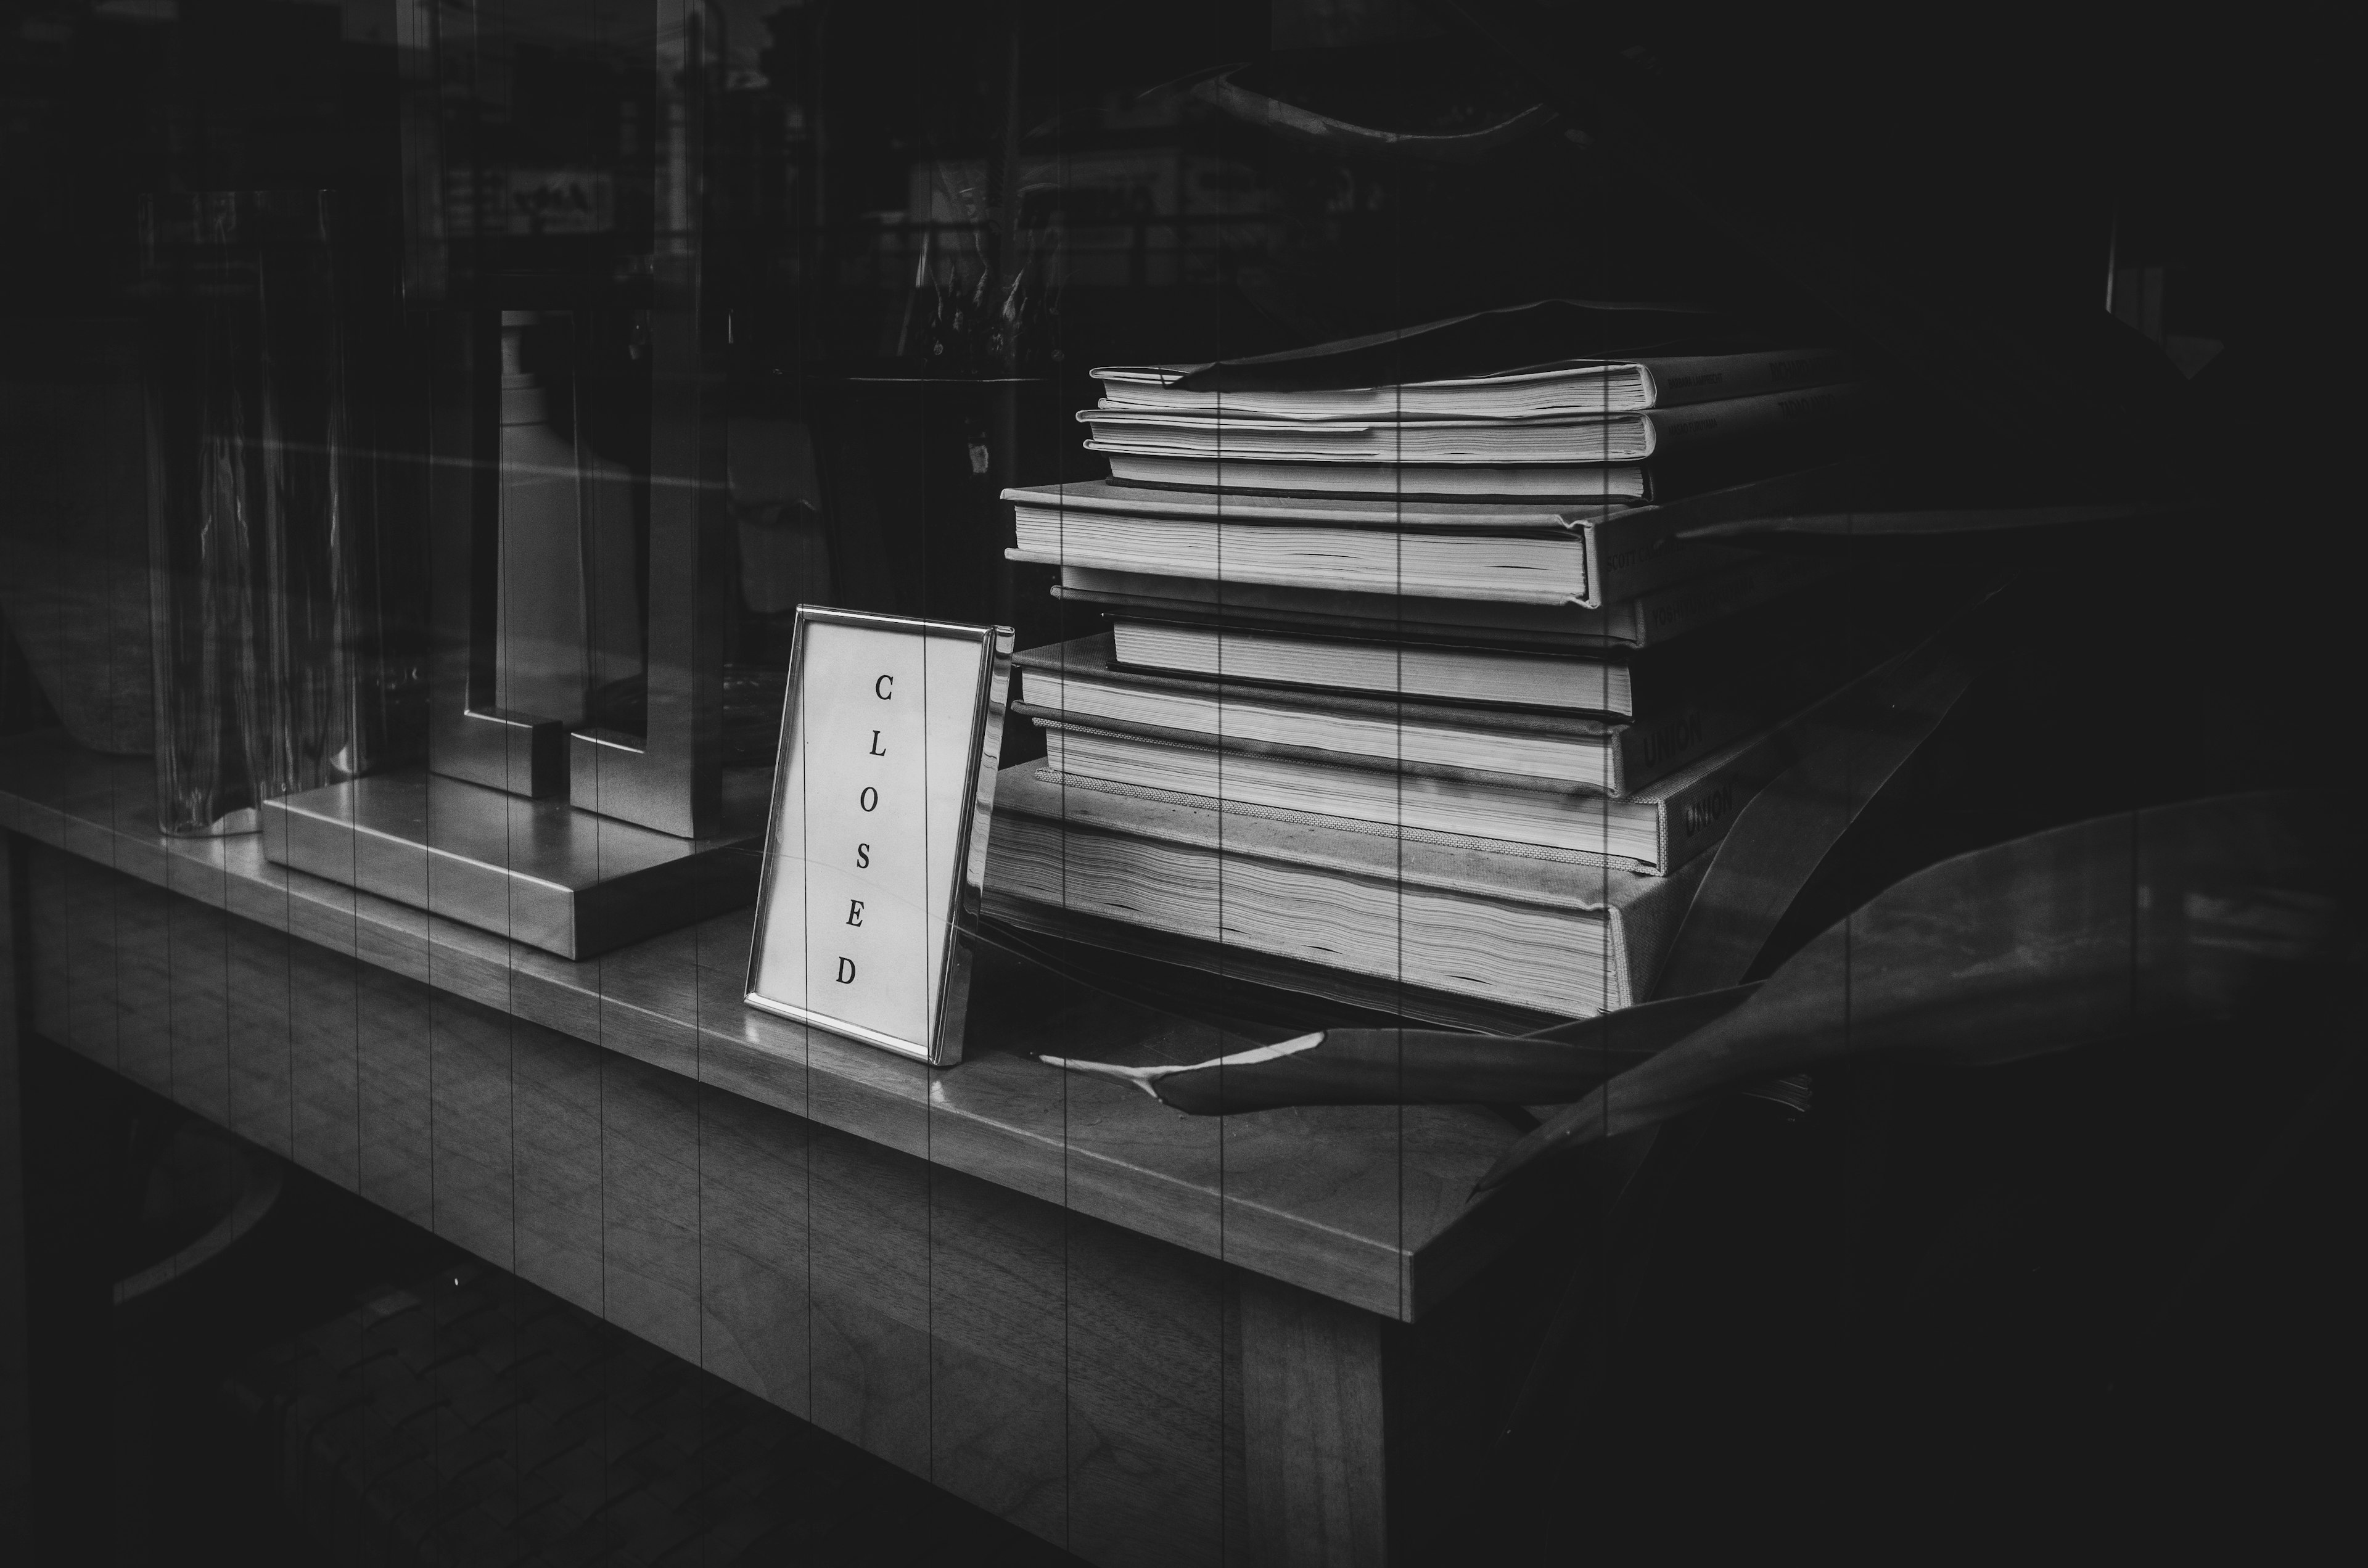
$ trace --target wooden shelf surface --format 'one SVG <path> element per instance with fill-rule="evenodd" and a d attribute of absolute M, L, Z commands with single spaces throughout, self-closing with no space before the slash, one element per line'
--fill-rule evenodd
<path fill-rule="evenodd" d="M 155 827 L 153 763 L 91 754 L 51 731 L 0 743 L 0 826 L 216 908 L 689 1078 L 1387 1317 L 1411 1322 L 1487 1261 L 1533 1218 L 1497 1199 L 1469 1204 L 1470 1187 L 1516 1134 L 1479 1108 L 1308 1108 L 1221 1118 L 1186 1117 L 1126 1086 L 1059 1072 L 1032 1059 L 1037 1052 L 1139 1063 L 1198 1061 L 1248 1043 L 982 952 L 965 1062 L 941 1071 L 748 1007 L 742 999 L 753 911 L 746 908 L 579 963 L 267 861 L 258 835 L 204 840 L 165 838 Z"/>

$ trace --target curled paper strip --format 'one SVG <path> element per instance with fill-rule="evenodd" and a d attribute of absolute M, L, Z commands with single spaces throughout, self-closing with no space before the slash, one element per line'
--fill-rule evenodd
<path fill-rule="evenodd" d="M 1174 1108 L 1198 1115 L 1229 1114 L 1308 1105 L 1484 1104 L 1565 1104 L 1736 1006 L 1757 988 L 1741 986 L 1620 1011 L 1528 1036 L 1491 1036 L 1437 1029 L 1372 1028 L 1333 1028 L 1195 1063 L 1126 1066 L 1066 1058 L 1042 1057 L 1050 1065 L 1132 1085 Z"/>

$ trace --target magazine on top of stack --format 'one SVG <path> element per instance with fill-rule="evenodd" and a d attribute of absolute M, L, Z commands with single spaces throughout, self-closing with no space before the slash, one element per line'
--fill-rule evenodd
<path fill-rule="evenodd" d="M 1685 540 L 1702 524 L 1848 506 L 1864 482 L 1845 435 L 1870 395 L 1839 353 L 1755 336 L 1703 311 L 1546 301 L 1255 360 L 1104 369 L 1087 449 L 1110 457 L 1111 479 L 1014 490 L 1015 559 L 1059 567 L 1059 597 L 1106 612 L 1107 631 L 1021 653 L 1015 710 L 1042 730 L 1048 753 L 999 780 L 987 886 L 991 911 L 1029 928 L 1440 1023 L 1484 1028 L 1586 1016 L 1645 999 L 1711 846 L 1782 761 L 1781 728 L 1896 647 L 1912 615 L 1873 625 L 1850 574 Z"/>
<path fill-rule="evenodd" d="M 1823 348 L 1775 343 L 1705 310 L 1547 301 L 1366 338 L 1221 364 L 1109 367 L 1093 372 L 1104 388 L 1098 406 L 1078 413 L 1117 482 L 1269 494 L 1382 495 L 1396 498 L 1632 501 L 1672 497 L 1734 473 L 1763 452 L 1788 467 L 1803 466 L 1865 410 L 1868 392 L 1845 356 Z"/>

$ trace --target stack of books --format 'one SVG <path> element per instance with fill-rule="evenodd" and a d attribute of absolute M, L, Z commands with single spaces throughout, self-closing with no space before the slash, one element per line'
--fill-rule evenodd
<path fill-rule="evenodd" d="M 1695 525 L 1831 506 L 1854 478 L 1822 440 L 1866 394 L 1830 353 L 1753 353 L 1567 364 L 1381 386 L 1206 392 L 1190 367 L 1104 369 L 1088 448 L 1110 457 L 1111 480 L 1004 492 L 1015 506 L 1016 560 L 1058 566 L 1057 596 L 1107 614 L 1106 631 L 1020 654 L 1017 712 L 1042 729 L 1047 755 L 999 778 L 987 881 L 990 913 L 1023 927 L 1429 1021 L 1494 1029 L 1590 1015 L 1645 1000 L 1713 844 L 1782 760 L 1782 724 L 1850 680 L 1875 656 L 1847 576 L 1823 564 L 1685 541 Z M 1678 456 L 1727 472 L 1691 483 Z"/>
<path fill-rule="evenodd" d="M 1567 365 L 1381 387 L 1222 392 L 1180 385 L 1203 367 L 1110 367 L 1094 372 L 1105 392 L 1099 406 L 1078 414 L 1093 433 L 1086 448 L 1107 457 L 1113 479 L 1122 483 L 1188 487 L 1220 493 L 1650 500 L 1656 476 L 1717 469 L 1740 451 L 1827 436 L 1861 408 L 1869 393 L 1839 355 L 1779 351 L 1620 363 Z"/>

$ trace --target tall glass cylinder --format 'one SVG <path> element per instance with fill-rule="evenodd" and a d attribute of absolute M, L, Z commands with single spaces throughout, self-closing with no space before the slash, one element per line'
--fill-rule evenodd
<path fill-rule="evenodd" d="M 152 570 L 159 818 L 165 833 L 193 836 L 254 831 L 263 799 L 351 778 L 371 767 L 378 681 L 373 541 L 347 436 L 347 369 L 330 238 L 330 192 L 215 192 L 149 198 L 142 205 L 142 250 L 154 302 L 148 366 Z"/>

